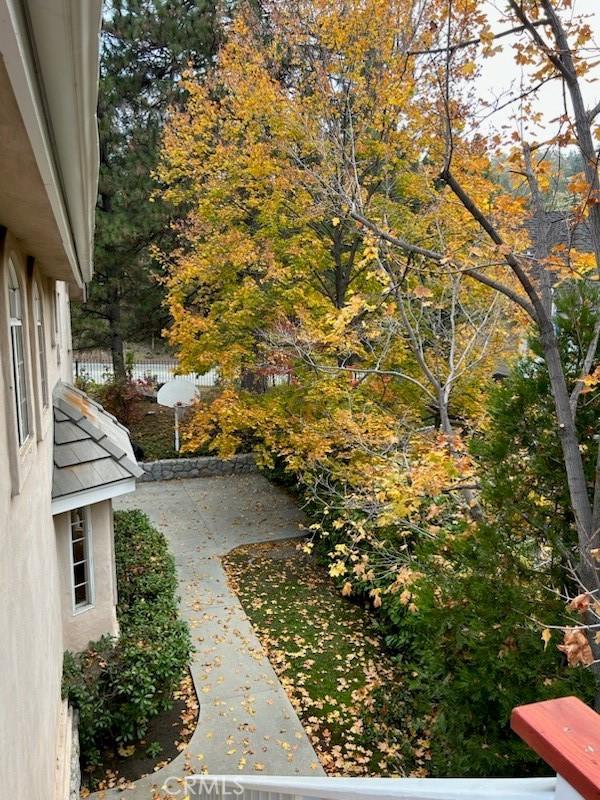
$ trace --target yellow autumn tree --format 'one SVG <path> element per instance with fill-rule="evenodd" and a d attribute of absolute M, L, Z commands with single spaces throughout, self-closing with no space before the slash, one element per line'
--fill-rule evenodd
<path fill-rule="evenodd" d="M 431 165 L 443 156 L 444 139 L 433 124 L 435 72 L 422 75 L 410 51 L 432 47 L 443 15 L 441 6 L 401 0 L 344 3 L 318 0 L 273 5 L 265 26 L 248 11 L 237 16 L 213 73 L 201 82 L 186 79 L 187 104 L 169 118 L 158 179 L 164 198 L 190 210 L 178 225 L 181 249 L 164 255 L 172 326 L 168 333 L 184 371 L 220 370 L 223 391 L 211 405 L 197 407 L 186 434 L 189 448 L 206 442 L 226 456 L 251 441 L 266 465 L 280 458 L 325 515 L 335 514 L 351 545 L 343 557 L 333 556 L 334 575 L 369 542 L 392 530 L 401 543 L 416 535 L 436 533 L 460 503 L 476 517 L 473 468 L 463 439 L 479 424 L 486 386 L 505 345 L 507 327 L 520 321 L 492 286 L 468 283 L 461 271 L 431 269 L 425 248 L 436 246 L 494 261 L 494 254 L 464 210 L 439 188 Z M 477 197 L 487 202 L 498 190 L 486 172 L 490 162 L 480 143 L 474 141 L 463 157 L 480 176 L 472 181 Z M 423 252 L 406 257 L 383 237 L 373 221 L 383 219 L 394 234 L 422 243 Z M 502 209 L 507 218 L 523 212 L 518 197 Z M 464 35 L 482 23 L 465 15 Z M 525 235 L 515 225 L 515 238 Z"/>

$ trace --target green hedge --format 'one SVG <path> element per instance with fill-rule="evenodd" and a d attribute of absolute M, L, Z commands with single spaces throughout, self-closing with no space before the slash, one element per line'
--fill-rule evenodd
<path fill-rule="evenodd" d="M 66 652 L 64 660 L 63 693 L 79 711 L 79 731 L 83 765 L 99 764 L 102 748 L 118 743 L 135 742 L 144 736 L 149 722 L 155 715 L 169 706 L 173 692 L 183 675 L 191 655 L 191 640 L 187 624 L 178 617 L 175 565 L 163 535 L 152 527 L 146 515 L 139 511 L 115 512 L 115 550 L 118 592 L 117 612 L 120 628 L 119 638 L 104 636 L 81 653 Z"/>

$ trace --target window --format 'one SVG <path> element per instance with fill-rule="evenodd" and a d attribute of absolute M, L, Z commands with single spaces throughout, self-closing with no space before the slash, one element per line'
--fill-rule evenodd
<path fill-rule="evenodd" d="M 9 261 L 9 296 L 10 338 L 13 375 L 13 387 L 16 411 L 18 441 L 20 446 L 26 441 L 30 434 L 29 415 L 29 405 L 27 389 L 26 370 L 23 329 L 23 311 L 22 294 L 13 262 Z"/>
<path fill-rule="evenodd" d="M 60 300 L 58 285 L 55 282 L 53 302 L 54 317 L 53 336 L 53 344 L 57 350 L 56 356 L 57 358 L 57 364 L 60 365 L 61 361 L 61 353 L 60 349 L 61 339 L 61 325 Z"/>
<path fill-rule="evenodd" d="M 72 572 L 73 606 L 74 612 L 93 605 L 93 581 L 91 551 L 91 534 L 89 522 L 89 508 L 80 508 L 70 511 L 70 547 Z"/>
<path fill-rule="evenodd" d="M 37 282 L 33 283 L 33 298 L 34 314 L 39 364 L 39 369 L 42 399 L 42 402 L 45 408 L 49 403 L 46 352 L 46 346 L 44 322 L 44 314 L 42 298 L 40 294 Z"/>

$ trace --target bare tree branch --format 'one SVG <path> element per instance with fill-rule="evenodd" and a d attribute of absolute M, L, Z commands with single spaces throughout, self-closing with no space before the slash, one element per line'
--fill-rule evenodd
<path fill-rule="evenodd" d="M 432 55 L 450 52 L 453 53 L 458 50 L 471 46 L 482 44 L 484 39 L 478 37 L 442 47 L 430 49 L 416 50 L 411 50 L 406 53 L 407 56 Z M 493 40 L 500 39 L 507 36 L 525 31 L 528 27 L 524 24 L 500 32 L 493 35 Z M 530 24 L 538 26 L 549 24 L 547 19 L 543 19 Z"/>

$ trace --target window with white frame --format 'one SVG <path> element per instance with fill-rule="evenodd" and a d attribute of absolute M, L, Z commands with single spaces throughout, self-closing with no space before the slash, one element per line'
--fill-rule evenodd
<path fill-rule="evenodd" d="M 48 404 L 49 400 L 47 368 L 45 331 L 44 322 L 44 312 L 42 299 L 37 282 L 33 283 L 33 295 L 34 317 L 38 354 L 42 402 L 45 408 Z"/>
<path fill-rule="evenodd" d="M 89 521 L 89 508 L 79 508 L 70 511 L 70 548 L 73 597 L 73 610 L 77 611 L 93 605 L 93 573 L 91 551 L 91 531 Z"/>
<path fill-rule="evenodd" d="M 13 378 L 13 389 L 17 422 L 17 432 L 19 447 L 27 440 L 30 434 L 29 413 L 29 404 L 24 343 L 25 339 L 23 331 L 23 297 L 14 264 L 9 260 L 8 272 L 10 338 Z"/>
<path fill-rule="evenodd" d="M 61 326 L 62 324 L 60 298 L 58 284 L 55 282 L 54 291 L 54 301 L 53 305 L 54 311 L 54 344 L 56 347 L 57 364 L 60 365 L 61 361 Z"/>

